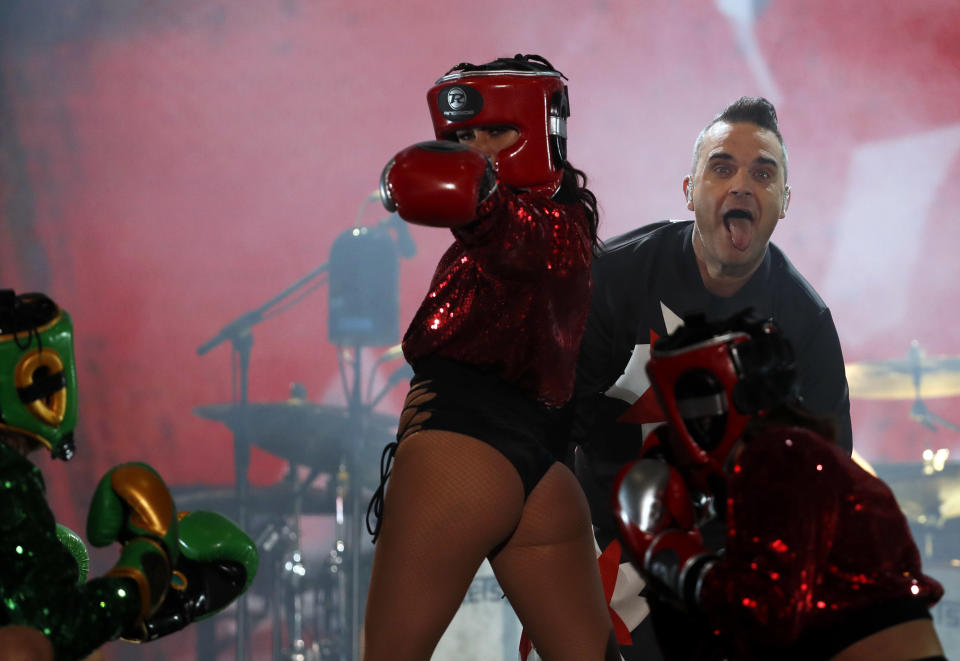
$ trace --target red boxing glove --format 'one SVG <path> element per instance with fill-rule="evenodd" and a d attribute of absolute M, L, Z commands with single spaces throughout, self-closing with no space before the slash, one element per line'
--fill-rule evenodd
<path fill-rule="evenodd" d="M 689 492 L 678 471 L 661 460 L 642 459 L 626 465 L 615 479 L 613 505 L 621 538 L 632 553 L 638 569 L 659 588 L 664 597 L 679 604 L 695 606 L 698 602 L 701 578 L 714 564 L 717 557 L 706 549 L 698 532 L 693 530 L 694 510 Z"/>
<path fill-rule="evenodd" d="M 458 227 L 476 219 L 478 206 L 497 188 L 496 175 L 488 159 L 479 152 L 459 143 L 448 141 L 429 141 L 419 143 L 401 151 L 385 166 L 380 179 L 380 198 L 387 211 L 396 211 L 401 218 L 412 223 L 438 227 Z"/>
<path fill-rule="evenodd" d="M 664 461 L 655 459 L 641 459 L 625 465 L 620 471 L 614 481 L 612 508 L 623 533 L 625 524 L 645 534 L 654 535 L 668 528 L 692 529 L 694 525 L 694 511 L 691 496 L 680 473 Z"/>

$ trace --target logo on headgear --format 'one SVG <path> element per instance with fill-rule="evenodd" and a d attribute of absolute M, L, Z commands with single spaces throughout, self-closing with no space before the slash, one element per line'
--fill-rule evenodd
<path fill-rule="evenodd" d="M 459 87 L 451 87 L 447 92 L 447 105 L 453 110 L 459 110 L 467 103 L 467 96 L 465 90 Z"/>
<path fill-rule="evenodd" d="M 465 85 L 452 85 L 442 89 L 437 97 L 437 104 L 442 114 L 448 121 L 455 122 L 469 120 L 479 113 L 484 104 L 482 95 L 474 89 Z"/>

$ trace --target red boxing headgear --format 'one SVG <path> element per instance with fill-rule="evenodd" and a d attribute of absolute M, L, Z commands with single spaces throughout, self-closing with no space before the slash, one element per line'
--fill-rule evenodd
<path fill-rule="evenodd" d="M 776 404 L 796 400 L 796 376 L 792 351 L 788 342 L 779 333 L 771 321 L 751 321 L 743 312 L 732 319 L 715 325 L 706 324 L 702 318 L 690 319 L 672 335 L 655 342 L 646 370 L 653 388 L 673 430 L 670 452 L 678 465 L 718 473 L 750 419 Z"/>
<path fill-rule="evenodd" d="M 538 56 L 517 56 L 513 58 L 505 58 L 477 67 L 467 64 L 459 65 L 438 80 L 428 93 L 427 97 L 436 136 L 439 140 L 456 140 L 456 131 L 463 128 L 493 126 L 511 126 L 519 132 L 518 140 L 497 155 L 496 169 L 499 180 L 515 188 L 531 190 L 553 195 L 560 187 L 566 155 L 566 118 L 570 115 L 567 89 L 563 75 Z"/>

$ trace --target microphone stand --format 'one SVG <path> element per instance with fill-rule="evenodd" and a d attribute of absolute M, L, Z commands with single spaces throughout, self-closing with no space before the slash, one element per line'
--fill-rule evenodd
<path fill-rule="evenodd" d="M 918 396 L 912 405 L 909 414 L 912 419 L 920 423 L 932 431 L 937 431 L 937 425 L 945 427 L 953 431 L 960 431 L 960 426 L 930 411 L 923 400 Z"/>
<path fill-rule="evenodd" d="M 358 470 L 360 461 L 358 444 L 366 442 L 365 423 L 366 412 L 362 399 L 362 347 L 357 343 L 353 346 L 354 370 L 354 382 L 348 398 L 348 417 L 352 440 L 346 458 L 347 462 L 349 509 L 350 513 L 348 530 L 350 542 L 349 554 L 350 584 L 350 592 L 349 596 L 350 610 L 348 620 L 350 634 L 350 659 L 360 659 L 360 639 L 361 627 L 360 598 L 361 569 L 360 546 L 362 538 L 361 529 L 361 487 Z"/>
<path fill-rule="evenodd" d="M 263 320 L 269 310 L 328 270 L 329 263 L 325 262 L 260 306 L 243 314 L 225 326 L 215 335 L 197 348 L 197 353 L 200 357 L 227 340 L 232 343 L 232 368 L 233 402 L 236 406 L 235 420 L 239 420 L 239 424 L 231 427 L 234 434 L 235 474 L 238 524 L 245 533 L 248 529 L 248 502 L 249 486 L 247 478 L 250 460 L 250 441 L 247 425 L 247 411 L 250 355 L 253 343 L 252 327 Z M 247 601 L 246 594 L 242 594 L 236 602 L 236 660 L 246 661 L 249 632 Z"/>
<path fill-rule="evenodd" d="M 914 385 L 915 393 L 915 399 L 909 414 L 911 418 L 919 422 L 932 431 L 937 431 L 938 424 L 954 431 L 960 431 L 960 426 L 935 414 L 928 409 L 921 395 L 921 388 L 924 371 L 923 363 L 924 353 L 917 340 L 913 340 L 908 351 L 908 360 L 910 364 L 910 371 Z"/>
<path fill-rule="evenodd" d="M 365 598 L 361 549 L 365 505 L 360 471 L 361 451 L 369 441 L 370 413 L 385 391 L 372 401 L 364 402 L 363 348 L 390 345 L 396 341 L 396 318 L 387 319 L 367 305 L 341 306 L 336 325 L 331 314 L 331 342 L 338 346 L 341 373 L 348 413 L 347 436 L 351 439 L 344 451 L 338 478 L 338 548 L 346 571 L 340 571 L 337 584 L 342 608 L 341 619 L 345 629 L 339 661 L 351 661 L 360 658 L 362 607 Z M 394 213 L 367 230 L 371 234 L 358 233 L 363 210 L 367 203 L 376 199 L 378 195 L 370 195 L 360 208 L 354 228 L 338 237 L 331 250 L 330 290 L 332 298 L 356 301 L 379 301 L 384 305 L 392 304 L 386 286 L 391 286 L 394 299 L 398 297 L 398 263 L 400 258 L 412 258 L 417 250 L 404 221 Z M 372 277 L 370 272 L 355 274 L 352 269 L 358 259 L 375 259 L 378 277 Z M 389 248 L 385 253 L 381 239 L 376 238 L 378 233 L 389 236 Z M 349 288 L 337 284 L 338 281 L 349 282 Z M 351 357 L 343 361 L 344 354 Z"/>
<path fill-rule="evenodd" d="M 365 441 L 368 411 L 386 392 L 381 393 L 373 403 L 365 405 L 363 401 L 361 351 L 367 343 L 355 338 L 336 344 L 353 346 L 353 388 L 346 388 L 350 437 L 355 440 L 343 458 L 343 469 L 338 476 L 338 482 L 345 478 L 346 484 L 337 484 L 346 502 L 342 503 L 349 522 L 341 532 L 341 539 L 349 544 L 347 560 L 350 582 L 346 585 L 342 571 L 339 576 L 343 624 L 349 634 L 350 659 L 359 659 L 361 610 L 360 559 L 361 485 L 357 473 L 360 461 L 357 441 Z M 233 354 L 233 401 L 237 406 L 235 418 L 240 421 L 234 429 L 236 491 L 238 504 L 238 522 L 242 530 L 247 530 L 249 489 L 247 477 L 250 460 L 250 440 L 247 427 L 249 362 L 253 341 L 251 328 L 266 317 L 267 311 L 321 275 L 331 270 L 330 259 L 260 306 L 241 315 L 196 349 L 201 356 L 227 340 L 231 341 Z M 374 230 L 395 232 L 397 239 L 392 241 L 393 256 L 411 258 L 416 254 L 416 247 L 404 222 L 394 214 L 379 223 Z M 236 632 L 237 661 L 246 661 L 249 634 L 246 594 L 237 599 Z M 296 485 L 295 494 L 297 499 L 319 473 L 315 467 L 306 482 Z M 377 199 L 377 195 L 370 195 L 358 210 L 355 232 L 366 203 Z M 350 607 L 347 613 L 346 602 Z"/>

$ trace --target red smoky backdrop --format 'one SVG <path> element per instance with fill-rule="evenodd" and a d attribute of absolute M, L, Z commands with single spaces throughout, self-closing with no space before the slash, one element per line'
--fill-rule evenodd
<path fill-rule="evenodd" d="M 41 460 L 53 506 L 63 523 L 82 531 L 88 498 L 98 477 L 114 464 L 134 459 L 150 462 L 176 489 L 229 488 L 234 482 L 234 437 L 226 425 L 197 415 L 194 407 L 231 402 L 237 371 L 229 340 L 198 356 L 197 349 L 232 321 L 264 304 L 328 261 L 335 238 L 356 226 L 375 226 L 388 216 L 372 198 L 382 166 L 399 148 L 432 136 L 424 93 L 451 65 L 521 52 L 542 54 L 569 77 L 572 115 L 568 124 L 570 161 L 586 172 L 600 201 L 603 238 L 661 218 L 687 218 L 681 187 L 697 132 L 728 102 L 743 94 L 768 96 L 777 107 L 790 158 L 791 207 L 773 237 L 832 308 L 847 363 L 904 359 L 914 339 L 928 356 L 960 356 L 960 221 L 960 4 L 950 0 L 839 2 L 832 0 L 620 0 L 468 3 L 275 0 L 192 0 L 140 1 L 10 0 L 0 6 L 0 283 L 17 291 L 44 290 L 73 313 L 82 400 L 76 458 L 68 465 Z M 249 400 L 256 403 L 286 401 L 294 383 L 305 401 L 336 407 L 346 406 L 337 347 L 328 338 L 328 284 L 320 277 L 277 306 L 250 330 Z M 854 446 L 871 464 L 920 463 L 924 448 L 960 450 L 960 435 L 945 424 L 932 429 L 910 418 L 910 398 L 874 400 L 853 395 Z M 450 233 L 413 226 L 416 256 L 399 260 L 399 278 L 384 277 L 383 289 L 399 291 L 398 323 L 401 333 L 417 306 Z M 305 421 L 267 449 L 254 442 L 249 478 L 256 488 L 278 483 L 289 465 L 283 447 L 333 442 Z M 400 339 L 398 335 L 362 353 L 373 393 L 383 388 L 401 363 L 379 357 Z M 960 424 L 960 397 L 926 399 L 929 411 Z M 403 388 L 389 390 L 376 407 L 386 420 L 398 413 Z"/>

